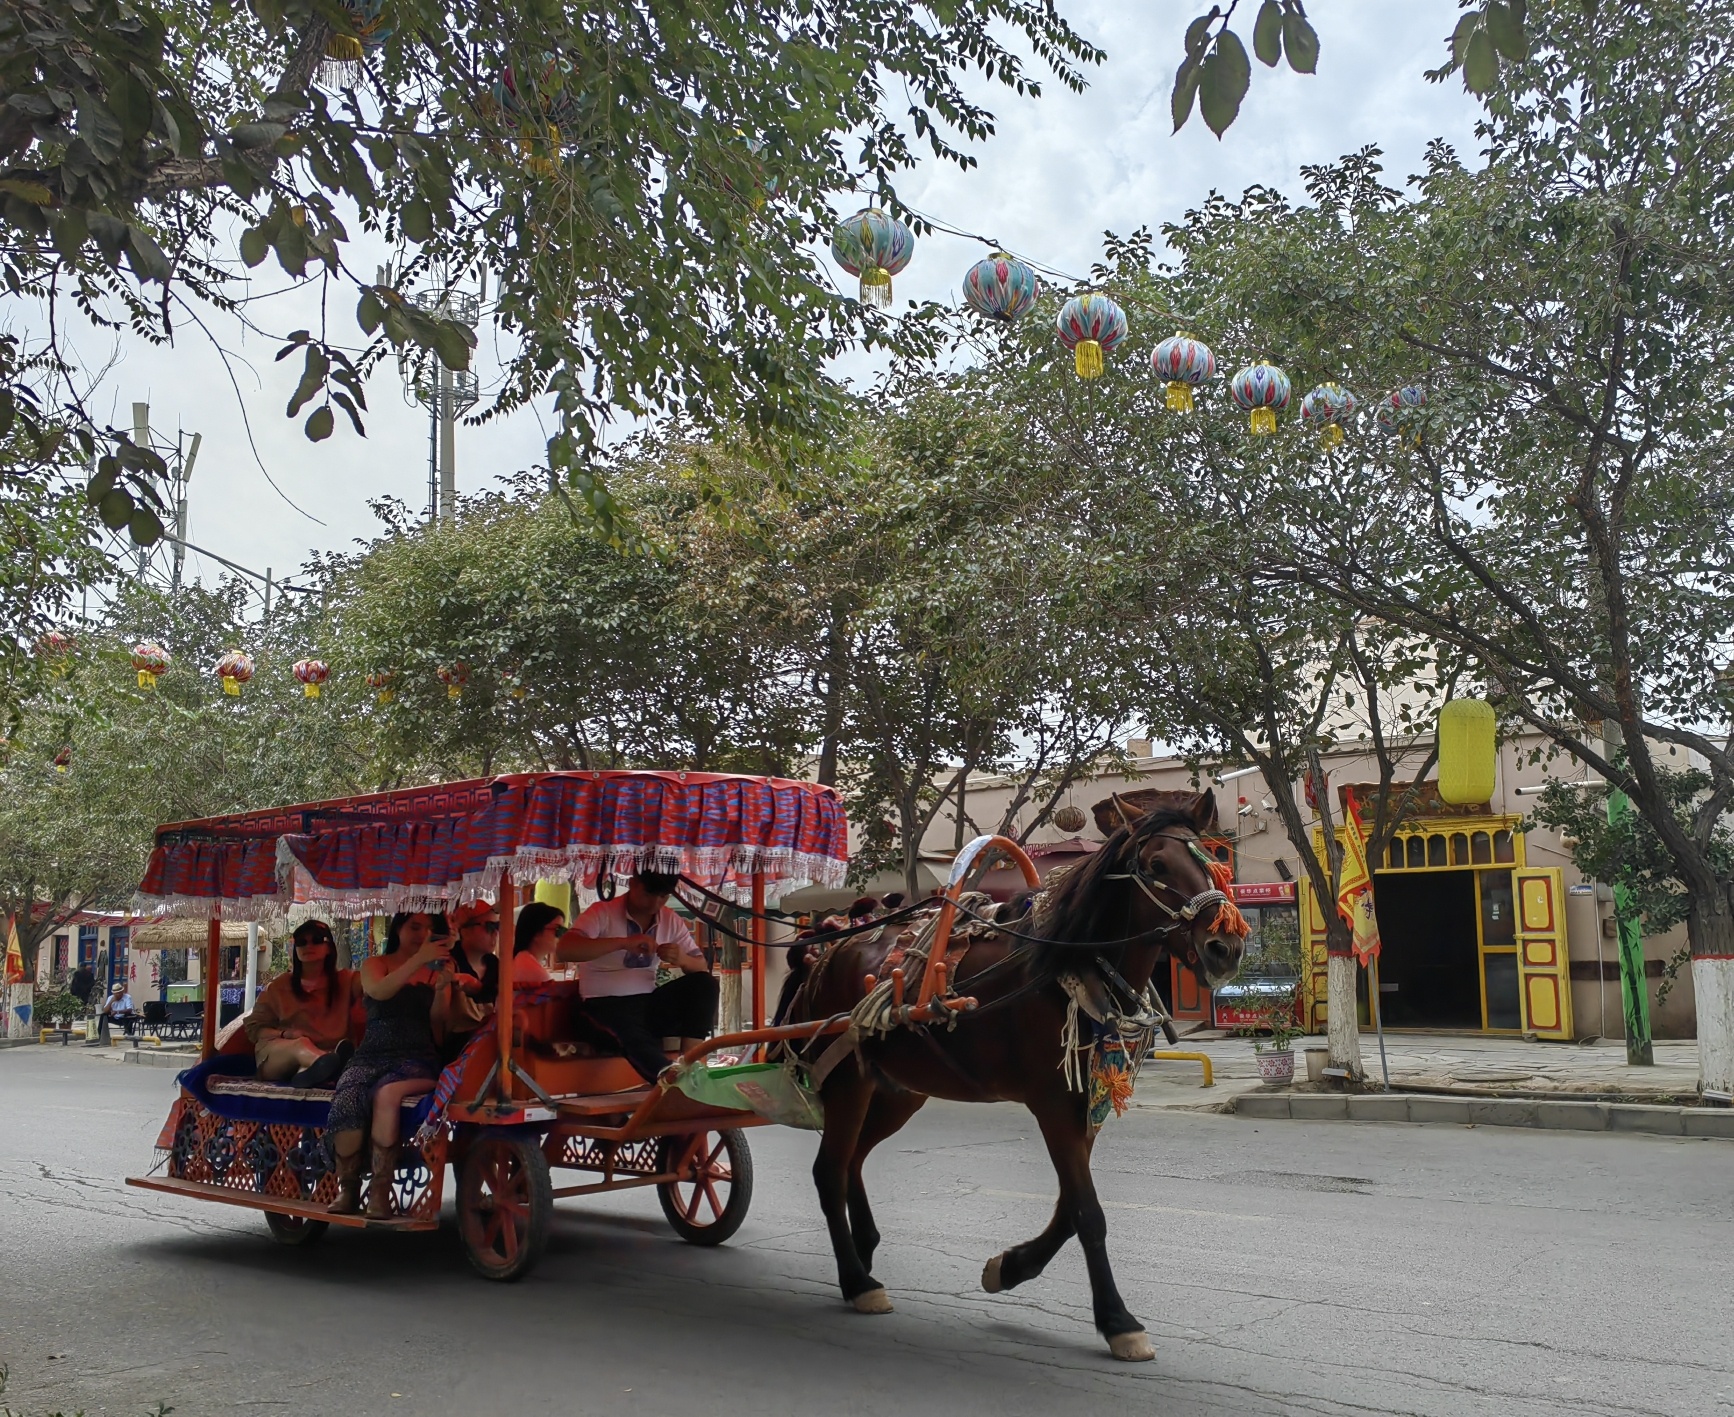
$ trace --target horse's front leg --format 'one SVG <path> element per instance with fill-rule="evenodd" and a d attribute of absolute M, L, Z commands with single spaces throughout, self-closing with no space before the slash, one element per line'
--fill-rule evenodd
<path fill-rule="evenodd" d="M 994 1293 L 1011 1289 L 1040 1275 L 1058 1251 L 1076 1232 L 1073 1209 L 1067 1197 L 1062 1195 L 1045 1230 L 1033 1239 L 1011 1247 L 990 1259 L 984 1268 L 981 1282 L 985 1292 Z"/>
<path fill-rule="evenodd" d="M 1084 1251 L 1091 1287 L 1095 1324 L 1108 1342 L 1113 1357 L 1128 1361 L 1148 1361 L 1155 1355 L 1142 1325 L 1128 1311 L 1116 1287 L 1107 1251 L 1105 1218 L 1094 1188 L 1090 1166 L 1091 1142 L 1082 1097 L 1066 1091 L 1032 1105 L 1056 1171 L 1060 1189 L 1058 1211 L 1069 1209 L 1071 1221 Z"/>
<path fill-rule="evenodd" d="M 825 1122 L 812 1174 L 836 1259 L 842 1294 L 860 1313 L 890 1313 L 893 1306 L 883 1286 L 873 1278 L 858 1248 L 850 1226 L 850 1184 L 863 1125 L 876 1092 L 872 1084 L 854 1064 L 837 1067 L 822 1090 Z"/>

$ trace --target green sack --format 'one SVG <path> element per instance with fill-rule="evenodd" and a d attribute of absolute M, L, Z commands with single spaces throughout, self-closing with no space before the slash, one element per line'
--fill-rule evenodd
<path fill-rule="evenodd" d="M 798 1079 L 791 1064 L 761 1063 L 714 1067 L 696 1066 L 680 1075 L 676 1084 L 688 1098 L 703 1104 L 753 1112 L 773 1122 L 802 1129 L 823 1130 L 823 1110 L 818 1096 Z"/>

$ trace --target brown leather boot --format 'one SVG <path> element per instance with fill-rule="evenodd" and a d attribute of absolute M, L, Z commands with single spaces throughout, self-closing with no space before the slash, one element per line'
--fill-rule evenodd
<path fill-rule="evenodd" d="M 362 1148 L 358 1145 L 355 1151 L 347 1156 L 337 1155 L 335 1162 L 335 1171 L 338 1181 L 337 1195 L 327 1209 L 331 1214 L 354 1214 L 360 1209 L 360 1173 L 362 1161 Z"/>
<path fill-rule="evenodd" d="M 401 1143 L 383 1147 L 377 1143 L 372 1146 L 372 1167 L 365 1212 L 369 1218 L 378 1219 L 390 1218 L 393 1214 L 393 1199 L 395 1175 L 403 1147 Z"/>

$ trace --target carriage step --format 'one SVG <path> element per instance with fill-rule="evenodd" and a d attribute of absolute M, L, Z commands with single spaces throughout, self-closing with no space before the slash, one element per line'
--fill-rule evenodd
<path fill-rule="evenodd" d="M 224 1203 L 347 1227 L 413 1231 L 438 1229 L 439 1220 L 402 1217 L 374 1219 L 360 1213 L 343 1215 L 330 1213 L 322 1203 L 249 1193 L 222 1186 L 167 1177 L 128 1177 L 125 1182 L 130 1186 L 198 1199 Z"/>

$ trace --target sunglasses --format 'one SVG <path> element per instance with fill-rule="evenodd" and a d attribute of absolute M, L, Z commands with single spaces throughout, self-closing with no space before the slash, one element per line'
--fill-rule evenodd
<path fill-rule="evenodd" d="M 491 921 L 469 921 L 462 928 L 480 927 L 488 934 L 499 934 L 501 927 L 499 920 Z"/>
<path fill-rule="evenodd" d="M 297 941 L 297 947 L 303 947 L 322 944 L 330 945 L 334 943 L 334 938 L 329 934 L 311 934 Z"/>

